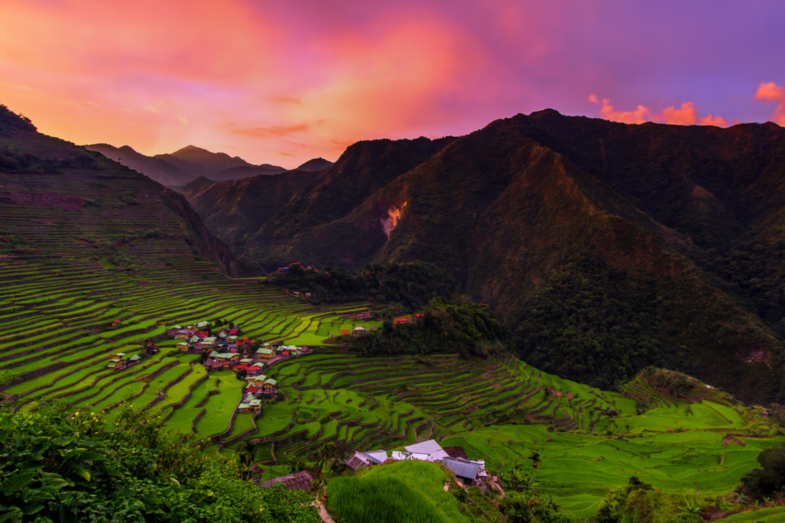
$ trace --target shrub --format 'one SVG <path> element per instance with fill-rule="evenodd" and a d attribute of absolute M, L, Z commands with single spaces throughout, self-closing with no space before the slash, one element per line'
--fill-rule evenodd
<path fill-rule="evenodd" d="M 781 446 L 764 450 L 758 455 L 757 460 L 761 467 L 750 471 L 741 478 L 738 490 L 751 498 L 759 500 L 781 491 L 785 485 L 785 446 Z"/>
<path fill-rule="evenodd" d="M 90 412 L 77 412 L 70 418 L 61 404 L 41 407 L 35 414 L 15 414 L 6 408 L 0 411 L 0 485 L 0 521 L 41 523 L 57 521 L 148 522 L 278 522 L 303 523 L 320 521 L 314 509 L 309 506 L 310 496 L 280 488 L 260 489 L 251 483 L 240 479 L 241 467 L 237 461 L 211 460 L 179 442 L 184 435 L 158 429 L 158 419 L 150 422 L 137 417 L 130 408 L 121 412 L 113 428 L 106 427 L 101 418 Z"/>

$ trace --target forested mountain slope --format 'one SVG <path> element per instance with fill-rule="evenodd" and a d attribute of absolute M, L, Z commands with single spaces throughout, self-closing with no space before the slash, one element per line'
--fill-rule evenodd
<path fill-rule="evenodd" d="M 459 138 L 358 142 L 316 181 L 305 186 L 257 230 L 250 229 L 239 254 L 271 268 L 297 260 L 303 264 L 357 267 L 370 262 L 424 260 L 448 269 L 471 298 L 488 303 L 516 333 L 516 349 L 527 361 L 550 372 L 606 387 L 650 364 L 688 371 L 715 385 L 726 387 L 746 400 L 785 399 L 781 386 L 783 305 L 782 295 L 785 132 L 774 124 L 741 125 L 728 129 L 650 124 L 630 125 L 580 117 L 567 117 L 551 110 L 496 121 L 481 130 Z"/>

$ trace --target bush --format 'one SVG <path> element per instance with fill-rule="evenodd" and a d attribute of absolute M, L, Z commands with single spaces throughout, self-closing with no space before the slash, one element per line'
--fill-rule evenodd
<path fill-rule="evenodd" d="M 6 408 L 0 411 L 0 485 L 0 521 L 45 523 L 55 521 L 148 522 L 278 522 L 303 523 L 320 521 L 315 510 L 309 506 L 310 496 L 280 488 L 260 489 L 251 483 L 240 479 L 242 469 L 237 461 L 213 460 L 180 443 L 184 435 L 158 429 L 158 420 L 149 422 L 136 416 L 131 409 L 122 410 L 113 428 L 106 427 L 102 419 L 93 413 L 79 412 L 69 418 L 63 405 L 42 406 L 35 414 L 15 414 Z"/>
<path fill-rule="evenodd" d="M 758 455 L 757 460 L 761 467 L 750 471 L 741 478 L 738 490 L 751 498 L 759 500 L 779 492 L 785 487 L 785 447 L 781 446 L 764 450 Z"/>

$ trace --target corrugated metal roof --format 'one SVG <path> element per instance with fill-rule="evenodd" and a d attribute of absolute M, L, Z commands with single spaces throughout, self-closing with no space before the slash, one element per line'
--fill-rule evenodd
<path fill-rule="evenodd" d="M 423 442 L 405 447 L 405 451 L 418 454 L 426 454 L 432 457 L 433 460 L 440 460 L 449 456 L 435 440 L 430 440 Z"/>
<path fill-rule="evenodd" d="M 462 478 L 471 479 L 472 481 L 476 480 L 480 469 L 480 464 L 474 463 L 469 461 L 456 458 L 452 458 L 448 457 L 443 459 L 442 462 L 445 466 L 455 473 L 455 475 Z"/>
<path fill-rule="evenodd" d="M 379 450 L 375 451 L 363 452 L 364 455 L 370 458 L 374 461 L 378 463 L 383 463 L 387 458 L 387 452 L 383 450 Z"/>

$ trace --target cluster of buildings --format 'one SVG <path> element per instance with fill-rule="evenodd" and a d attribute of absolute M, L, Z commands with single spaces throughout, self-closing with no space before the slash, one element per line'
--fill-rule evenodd
<path fill-rule="evenodd" d="M 404 451 L 393 451 L 389 453 L 385 450 L 380 450 L 363 452 L 357 451 L 346 461 L 346 465 L 351 469 L 356 471 L 365 467 L 406 460 L 418 460 L 439 463 L 452 471 L 460 481 L 469 486 L 477 484 L 487 477 L 484 461 L 474 461 L 466 459 L 466 454 L 462 447 L 455 447 L 443 448 L 434 440 L 427 441 L 404 447 Z"/>
<path fill-rule="evenodd" d="M 131 366 L 139 362 L 143 359 L 140 355 L 136 354 L 128 358 L 125 353 L 120 352 L 120 353 L 113 354 L 106 368 L 112 369 L 116 371 L 122 370 Z"/>

